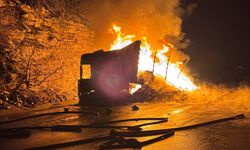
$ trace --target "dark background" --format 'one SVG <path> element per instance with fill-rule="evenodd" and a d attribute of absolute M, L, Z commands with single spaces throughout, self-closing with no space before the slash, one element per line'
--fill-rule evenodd
<path fill-rule="evenodd" d="M 216 83 L 237 84 L 242 81 L 246 81 L 246 83 L 250 83 L 250 43 L 249 39 L 250 33 L 250 1 L 246 0 L 182 0 L 184 8 L 191 3 L 197 4 L 197 6 L 189 17 L 184 17 L 183 24 L 183 31 L 191 41 L 190 46 L 183 51 L 189 54 L 191 59 L 188 65 L 191 71 L 195 76 L 197 78 L 202 81 L 207 81 Z"/>

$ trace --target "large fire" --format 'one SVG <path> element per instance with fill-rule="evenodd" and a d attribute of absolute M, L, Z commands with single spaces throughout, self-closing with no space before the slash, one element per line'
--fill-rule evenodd
<path fill-rule="evenodd" d="M 141 48 L 139 57 L 139 61 L 138 68 L 139 72 L 147 71 L 151 71 L 156 76 L 158 76 L 164 79 L 166 83 L 177 88 L 181 90 L 190 91 L 196 90 L 198 88 L 197 87 L 186 74 L 185 75 L 179 65 L 182 62 L 175 63 L 171 62 L 170 57 L 168 57 L 167 53 L 171 54 L 171 49 L 175 49 L 173 45 L 169 43 L 165 44 L 162 45 L 162 49 L 156 50 L 152 50 L 150 45 L 147 41 L 147 37 L 142 37 L 142 43 L 140 48 Z M 135 38 L 135 35 L 123 35 L 121 31 L 121 27 L 114 25 L 113 24 L 113 29 L 116 33 L 117 38 L 115 39 L 111 45 L 111 49 L 114 50 L 122 48 L 132 43 L 133 42 L 133 38 Z M 155 53 L 157 57 L 153 57 L 152 57 Z M 160 61 L 155 61 L 156 58 Z"/>

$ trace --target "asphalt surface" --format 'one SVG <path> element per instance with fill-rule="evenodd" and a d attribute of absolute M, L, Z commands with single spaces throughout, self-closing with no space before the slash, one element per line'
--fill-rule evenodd
<path fill-rule="evenodd" d="M 155 117 L 168 117 L 168 122 L 154 125 L 150 125 L 143 127 L 143 130 L 164 129 L 195 124 L 209 121 L 226 117 L 234 116 L 238 114 L 244 113 L 246 117 L 245 119 L 235 120 L 223 122 L 197 128 L 181 131 L 176 131 L 175 135 L 156 143 L 141 148 L 147 150 L 163 149 L 192 150 L 197 149 L 208 150 L 212 149 L 235 150 L 248 150 L 250 141 L 250 119 L 248 118 L 250 115 L 250 102 L 248 97 L 237 101 L 225 98 L 217 98 L 208 100 L 175 102 L 149 102 L 129 104 L 130 105 L 107 108 L 68 106 L 69 110 L 80 110 L 97 112 L 97 115 L 91 114 L 66 114 L 51 116 L 44 116 L 6 124 L 0 125 L 0 128 L 6 128 L 28 126 L 36 126 L 40 125 L 44 126 L 48 126 L 60 124 L 65 124 L 76 125 L 87 124 L 95 122 L 117 120 L 130 118 Z M 107 135 L 108 135 L 111 129 L 82 129 L 82 132 L 57 132 L 36 130 L 32 130 L 31 136 L 27 138 L 5 139 L 0 139 L 0 143 L 1 149 L 25 149 L 77 140 Z M 104 142 L 94 142 L 87 144 L 82 144 L 61 148 L 59 149 L 99 149 L 99 145 Z M 28 112 L 6 118 L 2 118 L 0 120 L 18 118 L 27 115 L 60 111 L 65 110 L 62 108 L 52 109 Z M 115 125 L 132 125 L 144 123 L 149 121 L 145 121 L 143 122 L 136 122 L 120 123 Z M 136 111 L 132 111 L 131 106 L 136 104 L 140 109 Z M 140 141 L 151 139 L 152 137 L 137 138 Z"/>

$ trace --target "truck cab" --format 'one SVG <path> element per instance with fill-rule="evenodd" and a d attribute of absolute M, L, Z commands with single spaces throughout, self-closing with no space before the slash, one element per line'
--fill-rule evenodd
<path fill-rule="evenodd" d="M 141 41 L 136 41 L 131 44 L 121 49 L 109 51 L 99 50 L 92 53 L 83 54 L 81 57 L 80 66 L 80 78 L 78 81 L 78 90 L 79 104 L 82 105 L 89 104 L 100 105 L 119 104 L 128 102 L 131 98 L 131 94 L 129 94 L 129 83 L 137 83 L 138 61 L 139 57 L 140 45 Z"/>

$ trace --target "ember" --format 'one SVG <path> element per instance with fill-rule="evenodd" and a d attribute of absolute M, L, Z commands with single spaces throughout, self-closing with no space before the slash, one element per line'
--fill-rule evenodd
<path fill-rule="evenodd" d="M 163 44 L 161 49 L 157 50 L 153 50 L 147 40 L 146 36 L 142 37 L 142 43 L 140 48 L 141 48 L 139 57 L 138 70 L 140 72 L 147 71 L 151 71 L 154 75 L 159 77 L 163 79 L 168 84 L 177 88 L 181 90 L 190 91 L 196 90 L 198 88 L 191 80 L 182 70 L 180 66 L 181 62 L 177 62 L 175 63 L 171 61 L 169 55 L 170 57 L 171 50 L 176 48 L 170 43 L 165 43 Z M 133 38 L 135 38 L 135 35 L 124 35 L 121 31 L 121 27 L 117 26 L 118 25 L 113 25 L 113 29 L 115 32 L 117 37 L 113 42 L 111 45 L 111 49 L 114 50 L 120 49 L 120 48 L 124 47 L 133 42 Z M 160 60 L 157 62 L 155 62 L 155 58 L 151 57 L 153 56 L 153 52 L 157 52 L 155 57 Z"/>

